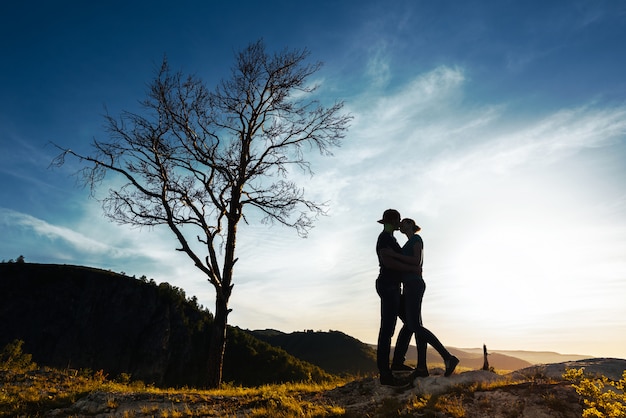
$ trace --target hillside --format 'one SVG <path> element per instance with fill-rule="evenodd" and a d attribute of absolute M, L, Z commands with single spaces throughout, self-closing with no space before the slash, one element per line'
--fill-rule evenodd
<path fill-rule="evenodd" d="M 376 352 L 374 348 L 362 342 L 339 331 L 315 332 L 311 330 L 302 332 L 286 333 L 275 330 L 256 330 L 251 332 L 256 338 L 283 349 L 292 355 L 322 368 L 334 374 L 341 375 L 345 374 L 358 375 L 377 373 L 376 362 Z M 344 351 L 338 352 L 336 347 L 344 347 Z"/>
<path fill-rule="evenodd" d="M 189 386 L 202 387 L 205 380 L 209 331 L 213 318 L 208 311 L 200 309 L 194 299 L 188 300 L 182 290 L 165 283 L 157 284 L 98 269 L 76 266 L 23 263 L 0 263 L 0 348 L 17 339 L 24 341 L 24 350 L 33 355 L 33 360 L 42 365 L 60 368 L 102 370 L 112 378 L 126 372 L 135 379 L 161 386 Z M 224 381 L 247 385 L 312 379 L 317 380 L 329 378 L 329 374 L 318 367 L 307 363 L 236 328 L 230 328 L 224 362 L 223 377 Z"/>

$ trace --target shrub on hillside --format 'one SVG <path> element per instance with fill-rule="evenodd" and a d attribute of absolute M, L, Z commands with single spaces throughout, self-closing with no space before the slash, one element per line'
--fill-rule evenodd
<path fill-rule="evenodd" d="M 610 380 L 604 376 L 593 378 L 585 376 L 582 368 L 580 369 L 569 369 L 564 373 L 563 377 L 571 382 L 577 393 L 583 397 L 585 408 L 582 415 L 583 418 L 590 418 L 595 417 L 599 418 L 610 417 L 626 417 L 626 371 L 624 371 L 621 380 L 615 382 Z"/>
<path fill-rule="evenodd" d="M 37 364 L 32 361 L 32 355 L 30 354 L 23 353 L 22 348 L 24 341 L 20 340 L 15 340 L 5 346 L 0 354 L 0 369 L 5 370 L 33 370 L 37 368 Z"/>

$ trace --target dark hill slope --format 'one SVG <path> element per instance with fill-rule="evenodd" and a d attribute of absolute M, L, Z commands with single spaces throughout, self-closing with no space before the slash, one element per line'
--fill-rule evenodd
<path fill-rule="evenodd" d="M 311 331 L 287 333 L 274 330 L 256 330 L 251 332 L 256 338 L 265 341 L 274 346 L 281 347 L 290 354 L 308 362 L 316 365 L 334 374 L 348 374 L 355 375 L 362 374 L 377 373 L 376 360 L 376 351 L 368 345 L 350 336 L 338 331 L 320 332 Z"/>
<path fill-rule="evenodd" d="M 207 347 L 207 330 L 211 320 L 210 315 L 202 313 L 185 303 L 184 298 L 174 298 L 176 290 L 166 285 L 157 286 L 110 272 L 83 267 L 59 265 L 21 264 L 0 264 L 0 293 L 2 300 L 0 311 L 0 346 L 16 338 L 25 341 L 24 350 L 32 354 L 35 361 L 49 366 L 58 367 L 101 369 L 113 376 L 124 372 L 147 382 L 181 384 L 185 382 L 198 385 L 204 378 L 203 373 L 197 370 L 197 365 L 205 360 L 203 353 L 193 347 Z"/>
<path fill-rule="evenodd" d="M 0 263 L 0 349 L 17 338 L 24 341 L 24 351 L 33 354 L 33 360 L 43 365 L 61 368 L 85 368 L 101 370 L 113 377 L 123 373 L 130 373 L 132 378 L 162 386 L 203 386 L 206 376 L 209 328 L 213 318 L 208 311 L 200 309 L 195 302 L 187 300 L 183 291 L 166 283 L 156 284 L 97 269 L 76 266 L 23 263 Z M 230 328 L 224 363 L 224 380 L 245 385 L 322 378 L 328 375 L 319 368 L 293 358 L 284 351 L 252 338 L 236 328 Z"/>

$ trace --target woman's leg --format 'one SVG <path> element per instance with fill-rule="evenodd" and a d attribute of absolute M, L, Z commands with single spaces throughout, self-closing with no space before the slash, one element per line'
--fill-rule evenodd
<path fill-rule="evenodd" d="M 427 340 L 419 336 L 418 332 L 421 326 L 421 302 L 423 294 L 423 281 L 416 277 L 404 281 L 403 286 L 403 290 L 405 297 L 405 315 L 406 317 L 405 324 L 415 335 L 417 350 L 417 360 L 416 371 L 424 375 L 428 374 L 423 372 L 427 370 L 427 361 L 426 357 L 427 349 Z"/>
<path fill-rule="evenodd" d="M 416 332 L 416 338 L 429 344 L 434 347 L 444 360 L 445 368 L 444 376 L 450 376 L 454 371 L 456 367 L 459 363 L 459 359 L 448 351 L 433 333 L 422 325 L 421 316 L 421 306 L 423 297 L 425 290 L 425 282 L 421 280 L 422 286 L 422 291 L 418 298 L 419 302 L 420 315 L 419 320 L 419 326 Z M 426 356 L 426 350 L 425 347 L 423 355 Z"/>
<path fill-rule="evenodd" d="M 411 312 L 411 326 L 415 327 L 418 355 L 418 367 L 423 364 L 426 369 L 427 343 L 436 349 L 443 359 L 446 367 L 445 375 L 450 376 L 460 361 L 448 351 L 433 333 L 422 325 L 421 310 L 422 302 L 425 291 L 425 282 L 420 278 L 412 282 L 412 293 L 413 300 Z M 407 310 L 407 321 L 409 320 Z"/>
<path fill-rule="evenodd" d="M 431 345 L 441 355 L 444 360 L 448 359 L 451 355 L 448 351 L 433 333 L 422 325 L 421 312 L 422 302 L 425 291 L 425 282 L 420 278 L 416 287 L 417 291 L 415 304 L 419 312 L 418 323 L 416 330 L 416 338 L 419 340 Z"/>

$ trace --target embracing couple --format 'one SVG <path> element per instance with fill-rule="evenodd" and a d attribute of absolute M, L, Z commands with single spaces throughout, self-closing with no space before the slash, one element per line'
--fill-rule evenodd
<path fill-rule="evenodd" d="M 445 366 L 445 376 L 450 376 L 460 361 L 448 351 L 431 331 L 422 326 L 421 307 L 426 285 L 422 277 L 423 251 L 423 240 L 417 233 L 421 228 L 410 218 L 401 219 L 399 211 L 388 208 L 379 222 L 385 226 L 377 239 L 376 250 L 381 270 L 376 281 L 376 289 L 381 301 L 381 321 L 378 339 L 377 360 L 381 384 L 391 386 L 404 386 L 409 382 L 393 377 L 392 370 L 403 371 L 412 370 L 403 363 L 412 336 L 415 335 L 417 350 L 417 365 L 410 375 L 411 379 L 428 376 L 426 355 L 428 343 L 442 356 Z M 404 323 L 398 336 L 391 365 L 389 363 L 391 342 L 398 316 Z M 398 229 L 409 239 L 401 248 L 392 233 Z"/>

